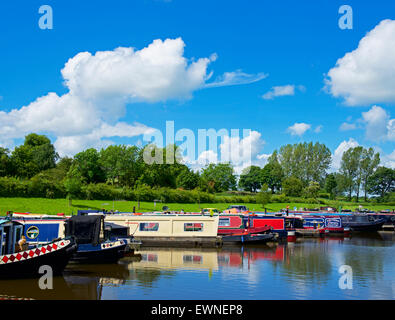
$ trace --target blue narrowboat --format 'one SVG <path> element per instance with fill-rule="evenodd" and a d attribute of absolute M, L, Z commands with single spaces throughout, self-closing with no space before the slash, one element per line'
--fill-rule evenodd
<path fill-rule="evenodd" d="M 104 223 L 104 214 L 84 215 L 74 216 L 70 217 L 22 214 L 18 213 L 14 220 L 24 225 L 24 232 L 27 242 L 30 246 L 36 246 L 48 242 L 55 238 L 66 236 L 73 237 L 78 245 L 78 249 L 70 260 L 72 262 L 99 263 L 115 262 L 124 256 L 129 248 L 130 238 L 127 233 L 128 228 L 109 223 Z"/>
<path fill-rule="evenodd" d="M 29 247 L 23 242 L 24 225 L 13 220 L 10 215 L 5 219 L 0 220 L 0 278 L 16 278 L 37 277 L 41 276 L 40 269 L 42 265 L 50 266 L 54 275 L 58 275 L 62 272 L 77 249 L 77 246 L 73 238 L 55 239 L 49 242 L 41 244 L 35 247 Z"/>

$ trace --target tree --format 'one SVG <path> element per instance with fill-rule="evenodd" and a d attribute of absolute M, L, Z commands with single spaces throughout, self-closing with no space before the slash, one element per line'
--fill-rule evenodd
<path fill-rule="evenodd" d="M 333 199 L 335 199 L 337 188 L 337 184 L 336 175 L 333 173 L 329 174 L 328 174 L 325 180 L 325 190 L 330 194 L 330 198 Z"/>
<path fill-rule="evenodd" d="M 360 168 L 362 184 L 364 192 L 364 200 L 367 201 L 367 196 L 368 182 L 369 178 L 373 175 L 377 167 L 379 166 L 380 162 L 380 157 L 379 153 L 374 153 L 373 147 L 368 149 L 363 149 L 362 153 L 362 157 L 360 165 Z"/>
<path fill-rule="evenodd" d="M 12 163 L 10 159 L 9 150 L 5 148 L 0 147 L 0 177 L 10 175 L 12 172 L 12 166 L 11 168 Z"/>
<path fill-rule="evenodd" d="M 112 145 L 100 151 L 100 157 L 99 161 L 101 168 L 104 172 L 108 181 L 109 179 L 114 186 L 115 182 L 122 185 L 130 186 L 134 185 L 139 175 L 140 170 L 140 165 L 138 162 L 139 154 L 139 150 L 137 147 L 133 146 L 128 147 L 123 145 Z"/>
<path fill-rule="evenodd" d="M 282 182 L 284 178 L 284 175 L 283 170 L 281 166 L 278 162 L 274 161 L 270 161 L 261 171 L 261 180 L 262 184 L 267 184 L 271 190 L 273 194 L 277 191 L 281 190 Z"/>
<path fill-rule="evenodd" d="M 11 160 L 15 169 L 15 174 L 20 177 L 29 178 L 42 171 L 56 167 L 56 161 L 59 157 L 49 139 L 44 135 L 38 135 L 33 133 L 25 136 L 24 144 L 15 148 L 11 156 Z"/>
<path fill-rule="evenodd" d="M 310 198 L 317 199 L 319 195 L 320 187 L 319 183 L 314 181 L 311 181 L 307 187 L 303 189 L 303 196 L 306 198 Z"/>
<path fill-rule="evenodd" d="M 216 192 L 219 192 L 231 190 L 236 190 L 236 179 L 233 168 L 230 163 L 223 163 L 215 164 L 211 163 L 203 169 L 201 176 L 204 181 L 210 186 L 211 185 Z"/>
<path fill-rule="evenodd" d="M 316 181 L 322 183 L 326 175 L 326 171 L 329 169 L 331 162 L 331 151 L 323 144 L 309 142 L 311 143 L 302 143 L 291 145 L 289 144 L 281 147 L 278 153 L 276 151 L 274 159 L 278 160 L 282 167 L 285 177 L 289 177 L 294 176 L 301 180 L 304 186 L 307 186 L 310 181 Z"/>
<path fill-rule="evenodd" d="M 262 169 L 260 167 L 256 166 L 251 166 L 246 168 L 242 171 L 242 172 L 240 176 L 239 183 L 239 187 L 246 191 L 254 192 L 258 192 L 256 191 L 261 188 L 261 173 Z"/>
<path fill-rule="evenodd" d="M 188 168 L 187 167 L 179 173 L 176 179 L 176 183 L 178 188 L 182 188 L 187 190 L 191 190 L 197 188 L 199 185 L 199 174 L 192 171 Z"/>
<path fill-rule="evenodd" d="M 149 145 L 140 151 L 139 156 L 139 162 L 141 165 L 141 171 L 142 173 L 138 179 L 140 183 L 146 184 L 152 186 L 176 188 L 177 185 L 176 178 L 179 173 L 187 167 L 181 163 L 181 156 L 179 148 L 174 145 L 169 145 L 164 148 L 159 148 L 154 145 Z"/>
<path fill-rule="evenodd" d="M 374 195 L 379 195 L 382 199 L 388 194 L 395 191 L 395 169 L 392 169 L 384 167 L 378 167 L 374 174 L 368 179 L 368 192 Z"/>
<path fill-rule="evenodd" d="M 100 165 L 99 160 L 100 156 L 96 149 L 91 148 L 76 154 L 73 161 L 72 165 L 70 169 L 72 174 L 79 176 L 83 179 L 84 182 L 89 183 L 96 183 L 105 181 L 105 175 Z"/>
<path fill-rule="evenodd" d="M 285 194 L 285 195 L 289 196 L 300 197 L 302 193 L 303 188 L 303 184 L 301 180 L 295 177 L 289 177 L 285 179 L 284 178 L 282 185 L 282 189 Z"/>
<path fill-rule="evenodd" d="M 341 183 L 343 190 L 348 190 L 348 197 L 350 201 L 354 190 L 358 190 L 357 191 L 359 195 L 359 189 L 361 181 L 360 170 L 360 164 L 363 148 L 361 147 L 354 147 L 356 148 L 351 148 L 344 152 L 342 157 L 340 169 L 340 173 L 342 176 Z"/>
<path fill-rule="evenodd" d="M 68 173 L 72 165 L 73 159 L 71 158 L 66 156 L 66 157 L 59 158 L 61 159 L 57 162 L 56 166 L 56 170 L 57 169 L 63 172 Z"/>
<path fill-rule="evenodd" d="M 78 198 L 79 194 L 80 194 L 82 185 L 81 180 L 79 177 L 75 176 L 70 176 L 64 180 L 64 186 L 68 195 L 67 196 L 69 200 L 69 206 L 73 205 L 72 204 L 72 200 Z"/>
<path fill-rule="evenodd" d="M 271 196 L 271 191 L 268 190 L 268 186 L 267 184 L 263 184 L 260 191 L 256 197 L 256 199 L 257 203 L 261 204 L 264 209 L 269 202 L 270 204 Z"/>

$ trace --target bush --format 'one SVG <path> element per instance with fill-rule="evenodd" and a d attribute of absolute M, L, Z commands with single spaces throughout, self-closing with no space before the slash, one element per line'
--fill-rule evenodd
<path fill-rule="evenodd" d="M 290 199 L 285 194 L 282 194 L 278 195 L 272 195 L 271 197 L 271 201 L 269 202 L 274 203 L 285 203 L 289 202 Z"/>
<path fill-rule="evenodd" d="M 319 204 L 321 203 L 320 200 L 312 198 L 306 198 L 304 201 L 309 204 Z"/>
<path fill-rule="evenodd" d="M 319 196 L 317 197 L 324 199 L 330 199 L 331 195 L 328 193 L 319 193 Z"/>
<path fill-rule="evenodd" d="M 90 184 L 82 186 L 81 191 L 83 195 L 84 195 L 86 200 L 107 200 L 120 199 L 122 192 L 120 192 L 108 185 L 103 183 L 98 183 L 100 184 Z"/>

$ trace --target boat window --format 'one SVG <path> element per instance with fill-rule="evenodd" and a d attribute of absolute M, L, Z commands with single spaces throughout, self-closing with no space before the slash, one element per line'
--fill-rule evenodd
<path fill-rule="evenodd" d="M 14 239 L 14 243 L 17 244 L 20 239 L 21 239 L 23 227 L 22 226 L 18 226 L 16 227 L 15 228 Z"/>
<path fill-rule="evenodd" d="M 203 223 L 184 223 L 184 231 L 191 231 L 198 232 L 203 231 Z"/>
<path fill-rule="evenodd" d="M 159 227 L 159 223 L 140 223 L 139 226 L 139 230 L 142 231 L 158 231 Z"/>
<path fill-rule="evenodd" d="M 230 226 L 230 218 L 220 218 L 219 221 L 219 226 Z"/>

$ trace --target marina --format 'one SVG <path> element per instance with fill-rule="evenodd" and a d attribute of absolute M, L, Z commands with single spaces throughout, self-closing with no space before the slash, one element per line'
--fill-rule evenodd
<path fill-rule="evenodd" d="M 54 277 L 54 290 L 39 290 L 36 279 L 0 280 L 0 299 L 42 299 L 115 300 L 191 299 L 195 300 L 208 299 L 238 299 L 319 299 L 395 299 L 394 278 L 395 263 L 393 258 L 395 238 L 394 233 L 381 231 L 374 235 L 354 236 L 350 238 L 301 238 L 293 243 L 282 243 L 216 248 L 141 248 L 134 257 L 126 257 L 113 264 L 69 264 L 61 277 Z M 344 290 L 339 287 L 339 267 L 345 264 L 351 266 L 353 271 L 353 290 Z"/>
<path fill-rule="evenodd" d="M 254 212 L 231 208 L 223 212 L 211 208 L 201 212 L 147 212 L 143 213 L 117 212 L 108 212 L 100 210 L 80 210 L 77 215 L 67 216 L 63 214 L 52 215 L 8 212 L 6 217 L 0 222 L 1 247 L 0 268 L 2 275 L 0 282 L 0 299 L 87 299 L 91 300 L 120 299 L 167 299 L 169 291 L 172 299 L 325 299 L 394 299 L 393 256 L 395 252 L 395 232 L 384 228 L 384 224 L 393 224 L 393 213 L 386 213 L 386 217 L 372 213 L 282 212 Z M 50 296 L 37 287 L 38 270 L 43 262 L 54 268 L 54 294 Z M 353 290 L 344 291 L 338 283 L 342 275 L 339 268 L 345 265 L 351 268 Z M 373 284 L 381 288 L 377 292 L 371 289 Z M 25 255 L 30 263 L 24 264 Z M 17 246 L 24 240 L 23 248 Z M 365 283 L 370 282 L 368 292 Z"/>

